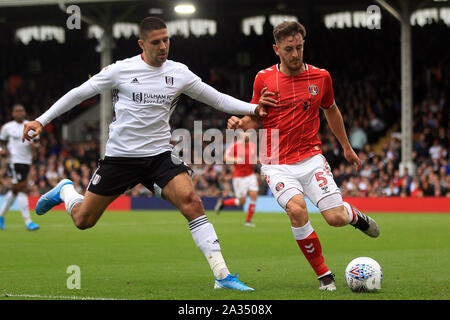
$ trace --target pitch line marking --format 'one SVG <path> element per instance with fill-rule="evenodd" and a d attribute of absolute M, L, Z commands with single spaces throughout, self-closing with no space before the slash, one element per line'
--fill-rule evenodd
<path fill-rule="evenodd" d="M 47 295 L 29 294 L 15 294 L 3 293 L 2 296 L 7 298 L 8 297 L 14 297 L 35 298 L 54 299 L 58 299 L 79 300 L 126 300 L 124 299 L 109 298 L 97 297 L 89 297 L 69 296 L 51 296 Z"/>

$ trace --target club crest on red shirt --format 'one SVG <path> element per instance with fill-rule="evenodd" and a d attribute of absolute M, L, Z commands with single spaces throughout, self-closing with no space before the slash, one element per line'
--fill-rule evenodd
<path fill-rule="evenodd" d="M 319 92 L 319 90 L 317 86 L 313 84 L 311 84 L 308 88 L 309 93 L 312 95 L 317 95 Z"/>

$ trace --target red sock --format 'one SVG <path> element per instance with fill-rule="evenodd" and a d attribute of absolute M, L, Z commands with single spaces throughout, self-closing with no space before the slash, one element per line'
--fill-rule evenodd
<path fill-rule="evenodd" d="M 322 250 L 320 242 L 314 230 L 308 237 L 302 240 L 296 240 L 301 250 L 315 272 L 317 276 L 325 275 L 324 274 L 329 271 L 329 270 L 325 264 L 323 255 L 322 254 Z"/>
<path fill-rule="evenodd" d="M 251 202 L 249 204 L 248 211 L 247 215 L 246 222 L 251 222 L 252 217 L 255 211 L 256 204 Z"/>
<path fill-rule="evenodd" d="M 236 202 L 238 202 L 237 199 L 238 198 L 229 198 L 231 199 L 227 199 L 223 201 L 223 205 L 226 206 L 237 206 Z"/>

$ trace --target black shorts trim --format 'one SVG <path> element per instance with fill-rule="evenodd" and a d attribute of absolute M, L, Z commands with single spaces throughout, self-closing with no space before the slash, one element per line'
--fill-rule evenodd
<path fill-rule="evenodd" d="M 99 160 L 98 167 L 92 176 L 87 190 L 96 194 L 108 196 L 113 195 L 119 195 L 132 188 L 140 183 L 154 193 L 153 185 L 156 184 L 162 189 L 177 175 L 183 172 L 192 173 L 192 169 L 180 159 L 171 154 L 171 150 L 155 156 L 139 158 L 111 157 L 106 156 Z"/>

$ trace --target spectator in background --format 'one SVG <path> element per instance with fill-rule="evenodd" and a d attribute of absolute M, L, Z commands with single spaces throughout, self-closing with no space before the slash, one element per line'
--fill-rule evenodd
<path fill-rule="evenodd" d="M 368 142 L 367 136 L 360 126 L 358 121 L 355 121 L 355 122 L 349 133 L 349 140 L 351 145 L 355 151 L 355 152 L 359 152 L 359 151 L 364 149 L 364 147 Z"/>
<path fill-rule="evenodd" d="M 433 144 L 429 149 L 429 155 L 430 155 L 432 160 L 439 159 L 441 156 L 441 152 L 443 152 L 443 149 L 438 138 L 436 138 L 433 140 Z"/>

